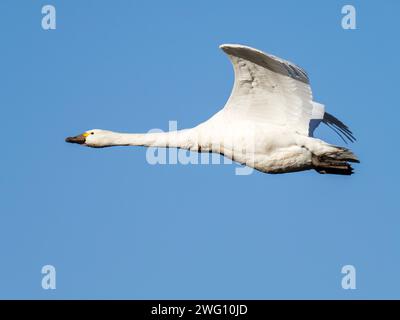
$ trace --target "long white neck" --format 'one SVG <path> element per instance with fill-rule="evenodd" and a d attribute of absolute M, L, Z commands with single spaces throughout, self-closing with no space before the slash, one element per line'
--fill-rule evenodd
<path fill-rule="evenodd" d="M 115 146 L 136 146 L 159 147 L 174 147 L 188 149 L 198 149 L 198 138 L 197 131 L 194 127 L 193 129 L 188 129 L 175 131 L 165 132 L 159 132 L 139 134 L 125 133 L 112 132 L 113 137 L 110 145 Z"/>

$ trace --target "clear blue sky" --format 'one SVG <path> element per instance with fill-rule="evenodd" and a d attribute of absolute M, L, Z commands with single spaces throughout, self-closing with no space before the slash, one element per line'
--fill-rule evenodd
<path fill-rule="evenodd" d="M 0 1 L 1 60 L 0 65 L 1 147 L 0 200 L 0 298 L 187 298 L 265 299 L 271 298 L 400 298 L 399 125 L 399 1 L 247 1 L 162 1 Z M 145 132 L 153 128 L 168 129 L 168 120 L 177 120 L 180 128 L 192 126 L 206 119 L 222 107 L 229 96 L 233 80 L 233 72 L 229 60 L 218 47 L 222 43 L 240 43 L 249 45 L 295 62 L 309 71 L 315 98 L 352 128 L 359 141 L 350 146 L 362 161 L 352 177 L 320 175 L 312 171 L 282 175 L 268 175 L 256 172 L 248 176 L 234 175 L 235 165 L 148 165 L 145 148 L 108 148 L 98 150 L 65 144 L 64 137 L 94 128 L 133 132 Z M 41 28 L 41 7 L 52 3 L 57 9 L 57 30 L 45 31 Z M 342 30 L 341 25 L 341 7 L 349 3 L 357 8 L 357 30 Z M 41 286 L 41 267 L 47 264 L 55 265 L 57 272 L 57 290 L 43 290 Z M 357 290 L 341 289 L 341 267 L 348 264 L 355 265 L 357 272 Z M 343 142 L 326 128 L 318 128 L 317 136 L 337 145 Z"/>

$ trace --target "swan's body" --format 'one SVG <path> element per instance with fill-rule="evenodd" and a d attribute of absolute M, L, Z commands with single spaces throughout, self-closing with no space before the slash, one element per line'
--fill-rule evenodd
<path fill-rule="evenodd" d="M 351 131 L 339 120 L 325 112 L 323 105 L 313 101 L 309 80 L 304 70 L 291 63 L 249 47 L 238 45 L 224 45 L 220 47 L 229 55 L 235 69 L 235 82 L 233 90 L 225 107 L 208 120 L 195 127 L 190 129 L 161 133 L 133 134 L 121 133 L 95 129 L 76 137 L 67 138 L 67 142 L 79 143 L 91 147 L 132 146 L 174 147 L 200 152 L 209 152 L 220 153 L 233 160 L 267 173 L 280 173 L 314 169 L 321 173 L 352 174 L 352 168 L 348 162 L 358 162 L 357 158 L 347 149 L 331 145 L 311 136 L 321 121 L 332 127 L 342 137 L 354 140 Z"/>

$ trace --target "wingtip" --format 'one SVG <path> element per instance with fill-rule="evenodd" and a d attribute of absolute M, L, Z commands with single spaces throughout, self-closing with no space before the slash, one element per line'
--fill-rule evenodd
<path fill-rule="evenodd" d="M 241 44 L 224 43 L 226 44 L 221 44 L 219 47 L 221 50 L 226 51 L 230 49 L 240 49 L 238 48 L 248 49 L 252 50 L 259 51 L 259 50 L 252 47 Z"/>
<path fill-rule="evenodd" d="M 218 46 L 220 47 L 218 48 L 223 49 L 227 47 L 237 47 L 241 45 L 237 44 L 233 44 L 225 43 Z"/>
<path fill-rule="evenodd" d="M 238 45 L 232 44 L 221 44 L 219 47 L 221 50 L 227 53 L 228 53 L 230 47 L 231 48 L 238 47 Z"/>

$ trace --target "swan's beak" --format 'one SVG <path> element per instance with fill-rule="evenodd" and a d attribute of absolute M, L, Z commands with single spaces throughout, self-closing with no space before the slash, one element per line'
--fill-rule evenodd
<path fill-rule="evenodd" d="M 86 136 L 83 134 L 73 137 L 67 137 L 65 140 L 66 142 L 71 143 L 84 144 L 86 140 Z"/>

